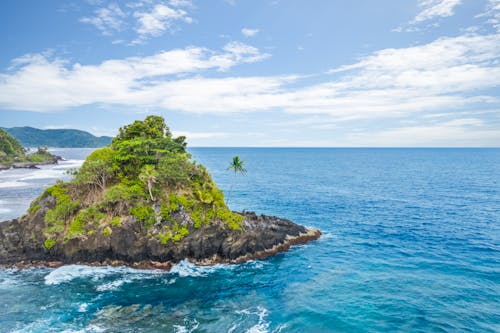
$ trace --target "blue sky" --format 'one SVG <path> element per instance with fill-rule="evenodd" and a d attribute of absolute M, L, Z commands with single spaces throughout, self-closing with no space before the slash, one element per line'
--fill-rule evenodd
<path fill-rule="evenodd" d="M 0 7 L 0 127 L 31 126 L 41 128 L 78 128 L 100 135 L 114 135 L 119 127 L 150 114 L 162 114 L 175 134 L 186 135 L 191 146 L 388 146 L 392 147 L 463 146 L 500 146 L 500 0 L 353 0 L 349 1 L 323 0 L 229 0 L 49 1 L 3 0 Z"/>

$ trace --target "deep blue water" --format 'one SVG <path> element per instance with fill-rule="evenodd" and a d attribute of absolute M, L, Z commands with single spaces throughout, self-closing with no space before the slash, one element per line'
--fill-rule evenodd
<path fill-rule="evenodd" d="M 324 231 L 321 239 L 268 259 L 239 265 L 198 268 L 183 261 L 170 272 L 138 271 L 126 268 L 94 268 L 70 265 L 58 269 L 0 270 L 0 331 L 39 332 L 81 331 L 86 332 L 500 332 L 500 149 L 302 149 L 192 148 L 194 158 L 207 166 L 219 186 L 227 192 L 231 183 L 231 174 L 225 169 L 234 154 L 246 161 L 248 173 L 237 178 L 229 200 L 231 208 L 277 215 Z M 22 181 L 25 185 L 15 185 L 15 172 L 0 174 L 0 212 L 4 218 L 17 216 L 57 173 L 50 170 L 40 170 L 48 176 L 44 180 L 32 176 Z M 78 160 L 88 153 L 77 150 L 62 150 L 62 155 Z M 16 200 L 23 203 L 15 207 L 5 204 Z"/>

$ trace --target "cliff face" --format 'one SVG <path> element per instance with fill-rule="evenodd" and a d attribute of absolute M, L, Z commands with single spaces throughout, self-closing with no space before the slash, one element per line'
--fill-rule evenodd
<path fill-rule="evenodd" d="M 165 223 L 159 222 L 152 226 L 147 227 L 131 215 L 122 217 L 120 223 L 110 227 L 103 227 L 90 234 L 83 235 L 58 243 L 48 248 L 44 230 L 46 226 L 44 221 L 46 212 L 54 207 L 55 197 L 48 197 L 39 202 L 40 207 L 36 213 L 17 219 L 0 223 L 0 265 L 8 266 L 57 265 L 77 263 L 97 265 L 126 265 L 143 268 L 170 268 L 171 264 L 187 259 L 196 264 L 207 265 L 218 263 L 238 263 L 253 259 L 264 258 L 289 249 L 291 245 L 301 244 L 319 238 L 320 234 L 319 230 L 303 227 L 288 220 L 251 213 L 244 213 L 241 228 L 237 230 L 229 228 L 220 222 L 196 228 L 193 220 L 183 207 L 179 207 L 171 217 L 181 228 L 185 226 L 190 233 L 178 241 L 162 241 L 161 237 L 157 237 L 166 227 Z M 168 227 L 173 222 L 169 220 Z"/>
<path fill-rule="evenodd" d="M 319 230 L 305 228 L 284 219 L 247 213 L 241 214 L 230 211 L 226 205 L 222 191 L 215 185 L 204 167 L 192 161 L 185 150 L 184 137 L 173 139 L 162 118 L 150 116 L 143 122 L 137 121 L 123 128 L 110 146 L 94 151 L 75 174 L 74 180 L 70 182 L 60 182 L 47 189 L 31 206 L 26 215 L 19 219 L 0 223 L 0 265 L 35 265 L 39 264 L 56 265 L 69 263 L 104 264 L 167 268 L 173 263 L 186 259 L 199 264 L 236 263 L 252 259 L 265 257 L 287 249 L 292 245 L 319 238 Z M 242 163 L 236 156 L 232 163 L 238 167 L 233 170 L 244 170 Z"/>

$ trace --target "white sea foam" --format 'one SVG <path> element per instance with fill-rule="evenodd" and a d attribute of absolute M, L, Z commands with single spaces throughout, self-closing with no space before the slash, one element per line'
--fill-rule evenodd
<path fill-rule="evenodd" d="M 167 272 L 160 270 L 139 270 L 124 266 L 118 267 L 105 266 L 101 267 L 97 267 L 81 265 L 67 265 L 55 269 L 45 276 L 44 280 L 46 285 L 57 285 L 69 282 L 76 278 L 90 278 L 92 281 L 97 282 L 110 275 L 118 275 L 117 279 L 103 284 L 96 287 L 96 291 L 102 291 L 115 290 L 124 284 L 132 282 L 141 279 L 151 279 L 167 273 Z"/>
<path fill-rule="evenodd" d="M 26 187 L 31 185 L 31 184 L 26 182 L 18 181 L 6 181 L 4 182 L 0 182 L 0 188 L 9 188 Z"/>
<path fill-rule="evenodd" d="M 49 273 L 44 279 L 46 285 L 56 285 L 67 282 L 79 277 L 93 277 L 94 279 L 98 279 L 104 276 L 104 272 L 101 267 L 93 267 L 78 265 L 69 265 L 67 266 L 63 266 L 56 269 Z"/>
<path fill-rule="evenodd" d="M 169 273 L 174 273 L 179 275 L 181 277 L 195 277 L 206 276 L 217 271 L 221 269 L 233 269 L 234 265 L 221 264 L 217 264 L 212 266 L 198 266 L 189 262 L 189 261 L 185 259 L 172 267 Z"/>
<path fill-rule="evenodd" d="M 65 176 L 67 170 L 73 168 L 77 168 L 81 166 L 84 160 L 72 160 L 70 161 L 65 161 L 60 164 L 55 165 L 51 166 L 44 166 L 40 169 L 36 169 L 32 171 L 23 177 L 20 178 L 20 180 L 49 179 L 53 179 L 60 178 Z"/>
<path fill-rule="evenodd" d="M 11 212 L 11 209 L 5 208 L 1 208 L 0 206 L 0 214 L 3 214 Z M 0 205 L 2 205 L 1 202 Z"/>
<path fill-rule="evenodd" d="M 87 312 L 87 309 L 89 305 L 88 303 L 84 303 L 80 304 L 80 305 L 78 309 L 78 312 L 82 313 Z"/>
<path fill-rule="evenodd" d="M 82 165 L 84 161 L 85 160 L 75 159 L 71 159 L 67 160 L 61 161 L 59 163 L 55 165 L 54 169 L 62 169 L 74 167 L 78 167 Z"/>
<path fill-rule="evenodd" d="M 123 279 L 119 279 L 96 287 L 96 290 L 99 291 L 107 291 L 116 290 L 120 287 L 127 282 L 131 282 L 131 280 Z"/>
<path fill-rule="evenodd" d="M 94 324 L 90 324 L 92 325 L 89 325 L 83 329 L 79 330 L 72 330 L 70 329 L 62 331 L 62 333 L 99 333 L 107 331 L 103 328 Z"/>
<path fill-rule="evenodd" d="M 185 324 L 183 325 L 173 325 L 173 327 L 176 333 L 190 333 L 196 330 L 199 326 L 199 322 L 195 319 L 191 321 L 185 320 Z"/>
<path fill-rule="evenodd" d="M 39 169 L 41 170 L 36 170 L 36 172 L 31 173 L 20 178 L 18 179 L 21 181 L 33 180 L 44 179 L 52 179 L 59 178 L 65 174 L 62 170 L 48 169 Z"/>
<path fill-rule="evenodd" d="M 269 313 L 267 309 L 261 306 L 259 306 L 250 308 L 236 311 L 236 313 L 242 316 L 242 318 L 228 330 L 228 333 L 242 332 L 241 324 L 245 322 L 250 317 L 257 316 L 257 323 L 244 332 L 251 333 L 265 333 L 269 332 L 269 328 L 270 324 L 266 319 Z"/>

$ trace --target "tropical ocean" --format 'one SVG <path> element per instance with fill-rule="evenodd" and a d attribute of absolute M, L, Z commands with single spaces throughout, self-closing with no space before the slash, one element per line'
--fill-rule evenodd
<path fill-rule="evenodd" d="M 351 149 L 191 148 L 194 159 L 204 164 L 227 195 L 231 184 L 231 175 L 226 168 L 233 156 L 238 155 L 245 161 L 248 174 L 239 177 L 228 199 L 231 208 L 275 215 L 323 230 L 321 239 L 271 258 L 232 266 L 197 267 L 183 261 L 168 272 L 99 267 L 67 266 L 56 269 L 0 270 L 0 332 L 500 332 L 500 149 Z M 57 166 L 47 166 L 39 170 L 11 170 L 0 172 L 0 221 L 22 215 L 32 200 L 57 178 L 66 177 L 63 170 L 79 165 L 89 149 L 60 149 L 55 152 L 68 160 Z"/>

